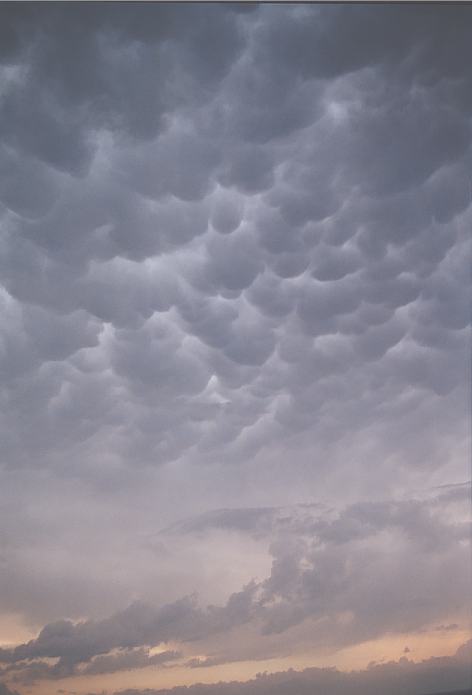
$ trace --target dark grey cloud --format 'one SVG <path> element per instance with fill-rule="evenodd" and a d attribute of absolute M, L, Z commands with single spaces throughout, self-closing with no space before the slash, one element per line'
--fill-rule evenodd
<path fill-rule="evenodd" d="M 327 625 L 326 641 L 365 638 L 425 624 L 454 624 L 462 606 L 466 516 L 457 500 L 447 497 L 451 518 L 443 517 L 440 505 L 418 503 L 419 491 L 467 479 L 471 190 L 471 57 L 468 5 L 402 6 L 95 4 L 43 5 L 3 3 L 0 9 L 0 114 L 3 136 L 0 151 L 1 470 L 2 570 L 1 611 L 17 616 L 35 634 L 48 623 L 72 633 L 121 628 L 114 620 L 127 605 L 177 606 L 183 595 L 202 594 L 200 604 L 187 603 L 189 624 L 153 633 L 153 639 L 183 639 L 257 623 L 266 634 L 285 634 L 305 616 L 356 609 L 351 632 Z M 115 658 L 109 650 L 146 648 L 144 635 L 129 643 L 95 634 L 76 658 Z M 30 660 L 46 657 L 45 633 L 26 649 Z M 394 564 L 378 546 L 383 536 L 392 539 Z M 326 515 L 296 505 L 322 502 Z M 423 600 L 408 588 L 419 583 L 421 573 Z"/>
<path fill-rule="evenodd" d="M 88 621 L 75 625 L 69 621 L 60 621 L 44 626 L 37 639 L 9 650 L 2 650 L 1 657 L 5 663 L 12 663 L 40 657 L 64 659 L 67 664 L 72 664 L 91 661 L 92 657 L 109 652 L 114 649 L 131 649 L 146 643 L 157 644 L 175 636 L 173 625 L 188 619 L 193 620 L 199 617 L 192 600 L 186 598 L 172 605 L 165 606 L 161 611 L 148 612 L 150 607 L 135 603 L 121 613 L 101 622 Z"/>
<path fill-rule="evenodd" d="M 95 676 L 152 667 L 171 668 L 174 662 L 182 657 L 181 652 L 169 650 L 154 654 L 149 654 L 149 649 L 143 648 L 129 648 L 118 650 L 110 654 L 98 655 L 88 662 L 76 661 L 68 655 L 61 656 L 54 664 L 38 659 L 25 662 L 13 663 L 3 669 L 2 673 L 8 677 L 12 684 L 33 685 L 42 680 L 60 680 L 73 676 Z"/>
<path fill-rule="evenodd" d="M 151 666 L 166 664 L 180 658 L 181 654 L 179 652 L 170 650 L 151 655 L 144 649 L 134 649 L 116 655 L 108 656 L 100 656 L 93 659 L 89 664 L 81 673 L 85 675 L 93 675 L 107 673 L 111 673 L 124 670 L 131 670 Z"/>
<path fill-rule="evenodd" d="M 4 683 L 0 683 L 0 691 L 1 695 L 17 695 L 17 691 L 14 691 L 7 687 Z"/>

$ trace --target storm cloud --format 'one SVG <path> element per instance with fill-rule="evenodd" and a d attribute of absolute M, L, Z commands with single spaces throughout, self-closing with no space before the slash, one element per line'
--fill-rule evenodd
<path fill-rule="evenodd" d="M 249 629 L 269 640 L 265 655 L 286 650 L 283 635 L 310 619 L 317 627 L 300 641 L 340 647 L 385 635 L 467 622 L 468 540 L 469 408 L 471 169 L 471 91 L 470 5 L 388 5 L 51 3 L 3 3 L 0 8 L 0 354 L 2 382 L 0 421 L 1 616 L 35 637 L 18 639 L 2 629 L 0 655 L 10 674 L 17 661 L 40 679 L 63 667 L 93 673 L 158 665 L 151 647 L 163 643 L 171 658 L 182 651 L 173 642 L 199 642 L 220 634 L 221 652 L 207 653 L 209 660 L 233 660 L 224 636 Z"/>

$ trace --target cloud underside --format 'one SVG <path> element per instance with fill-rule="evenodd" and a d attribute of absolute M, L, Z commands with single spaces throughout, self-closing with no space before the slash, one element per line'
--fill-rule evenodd
<path fill-rule="evenodd" d="M 84 475 L 97 476 L 105 466 L 157 466 L 187 457 L 214 460 L 238 461 L 307 431 L 322 445 L 368 427 L 380 441 L 394 419 L 406 438 L 415 436 L 397 415 L 413 411 L 419 427 L 449 398 L 456 429 L 463 422 L 453 395 L 463 383 L 468 318 L 465 288 L 469 281 L 468 231 L 470 227 L 470 87 L 466 27 L 471 8 L 259 7 L 244 13 L 222 6 L 111 8 L 83 5 L 67 8 L 3 7 L 2 168 L 2 295 L 5 387 L 3 458 L 6 466 L 76 467 L 84 457 L 90 463 Z"/>
<path fill-rule="evenodd" d="M 291 648 L 342 647 L 386 635 L 456 624 L 466 629 L 469 568 L 467 486 L 438 487 L 467 480 L 470 293 L 471 163 L 470 6 L 162 4 L 2 4 L 0 8 L 0 357 L 2 385 L 0 412 L 0 523 L 6 532 L 1 547 L 0 616 L 15 616 L 39 635 L 0 652 L 7 684 L 184 664 L 189 668 L 289 653 Z M 307 680 L 353 690 L 388 675 L 384 666 L 357 676 L 313 671 Z M 263 677 L 253 685 L 261 694 L 279 683 Z M 394 674 L 419 672 L 422 666 L 392 665 Z"/>

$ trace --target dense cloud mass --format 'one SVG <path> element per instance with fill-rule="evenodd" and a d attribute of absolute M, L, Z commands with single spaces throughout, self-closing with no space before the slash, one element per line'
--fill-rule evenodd
<path fill-rule="evenodd" d="M 337 647 L 451 623 L 466 630 L 469 563 L 468 458 L 472 91 L 469 5 L 382 5 L 74 3 L 3 3 L 0 7 L 0 200 L 1 522 L 0 655 L 8 687 L 40 680 L 187 663 L 189 667 L 221 663 L 290 653 L 288 643 Z M 240 635 L 247 652 L 235 648 L 231 635 Z M 22 636 L 2 628 L 13 620 Z"/>

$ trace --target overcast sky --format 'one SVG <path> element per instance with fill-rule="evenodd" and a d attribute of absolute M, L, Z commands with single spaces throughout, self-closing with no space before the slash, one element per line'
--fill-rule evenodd
<path fill-rule="evenodd" d="M 0 4 L 0 429 L 0 692 L 40 695 L 168 688 L 198 682 L 245 681 L 264 671 L 282 674 L 217 692 L 293 695 L 294 667 L 300 693 L 395 693 L 400 686 L 407 695 L 470 685 L 465 643 L 470 639 L 470 232 L 472 224 L 471 5 L 306 5 L 11 3 Z"/>

